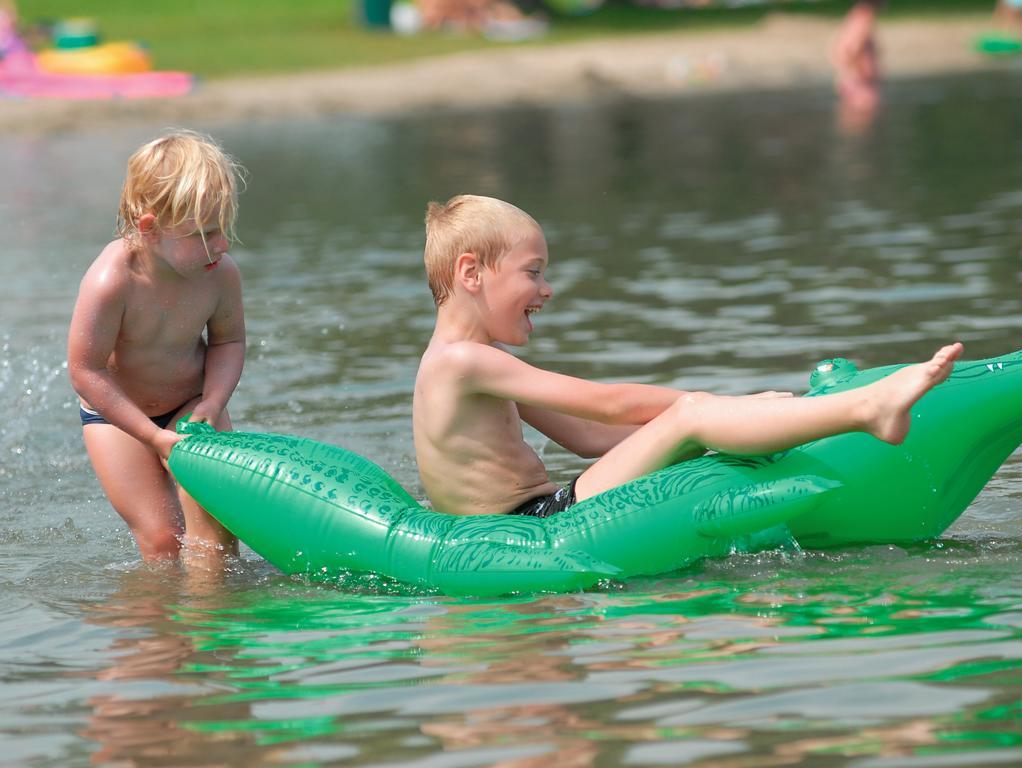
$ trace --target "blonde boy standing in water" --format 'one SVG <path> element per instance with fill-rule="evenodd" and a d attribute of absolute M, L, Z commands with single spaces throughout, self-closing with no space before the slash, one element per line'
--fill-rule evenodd
<path fill-rule="evenodd" d="M 545 517 L 627 481 L 710 449 L 748 455 L 770 453 L 839 433 L 862 430 L 890 443 L 901 443 L 910 428 L 910 408 L 927 390 L 947 377 L 963 348 L 958 342 L 941 348 L 928 362 L 903 368 L 870 386 L 811 399 L 781 393 L 728 397 L 640 384 L 597 383 L 536 368 L 505 352 L 500 345 L 524 346 L 533 330 L 532 318 L 554 294 L 546 278 L 548 252 L 542 230 L 532 217 L 510 204 L 491 198 L 461 195 L 442 205 L 431 202 L 426 215 L 425 268 L 437 308 L 436 328 L 419 366 L 413 398 L 413 426 L 416 457 L 423 486 L 436 510 L 459 514 L 511 513 Z M 552 484 L 540 459 L 523 439 L 522 420 L 570 451 L 599 459 L 564 488 Z"/>
<path fill-rule="evenodd" d="M 226 405 L 243 371 L 245 332 L 239 270 L 227 252 L 233 233 L 242 168 L 210 138 L 190 131 L 174 131 L 142 146 L 129 159 L 118 215 L 117 239 L 106 246 L 82 279 L 69 331 L 68 360 L 71 383 L 79 398 L 84 442 L 93 467 L 107 497 L 129 527 L 145 560 L 177 558 L 183 544 L 199 557 L 237 553 L 237 541 L 175 484 L 164 464 L 179 437 L 174 424 L 190 411 L 190 421 L 204 421 L 223 431 L 232 428 Z"/>

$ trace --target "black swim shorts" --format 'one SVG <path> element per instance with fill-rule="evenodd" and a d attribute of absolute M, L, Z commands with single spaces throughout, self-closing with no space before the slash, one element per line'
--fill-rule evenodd
<path fill-rule="evenodd" d="M 102 415 L 95 411 L 80 405 L 80 419 L 83 426 L 91 424 L 110 424 Z M 179 407 L 165 414 L 149 417 L 152 422 L 161 429 L 166 429 L 182 406 Z"/>
<path fill-rule="evenodd" d="M 507 514 L 515 515 L 533 516 L 540 518 L 545 518 L 567 509 L 576 503 L 575 486 L 578 478 L 576 477 L 567 485 L 559 489 L 554 493 L 533 498 L 523 503 Z"/>

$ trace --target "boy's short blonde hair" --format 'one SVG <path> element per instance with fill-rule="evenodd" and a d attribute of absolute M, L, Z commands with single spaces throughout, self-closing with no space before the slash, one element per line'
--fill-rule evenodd
<path fill-rule="evenodd" d="M 490 269 L 525 236 L 541 229 L 535 219 L 514 205 L 495 198 L 472 195 L 458 195 L 445 203 L 429 202 L 425 218 L 426 236 L 424 259 L 428 281 L 436 306 L 441 306 L 453 290 L 455 261 L 463 253 L 474 253 L 484 267 Z"/>
<path fill-rule="evenodd" d="M 138 237 L 137 222 L 146 213 L 154 214 L 160 227 L 173 228 L 193 217 L 201 233 L 208 227 L 207 218 L 216 217 L 219 229 L 233 242 L 239 187 L 244 185 L 245 169 L 210 137 L 190 130 L 176 129 L 142 146 L 129 158 L 117 220 L 117 234 L 131 242 Z"/>

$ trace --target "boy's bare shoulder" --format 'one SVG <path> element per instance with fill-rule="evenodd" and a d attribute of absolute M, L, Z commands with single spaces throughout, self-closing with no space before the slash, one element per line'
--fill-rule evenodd
<path fill-rule="evenodd" d="M 114 240 L 103 249 L 87 270 L 82 280 L 82 288 L 105 293 L 115 293 L 123 288 L 129 279 L 131 263 L 131 253 L 122 240 Z"/>
<path fill-rule="evenodd" d="M 224 254 L 220 259 L 214 272 L 228 277 L 232 279 L 236 279 L 240 280 L 241 276 L 241 272 L 235 260 L 228 254 Z"/>
<path fill-rule="evenodd" d="M 224 254 L 218 262 L 212 273 L 218 285 L 222 288 L 236 290 L 240 291 L 242 279 L 241 275 L 241 271 L 234 260 L 229 255 Z"/>
<path fill-rule="evenodd" d="M 505 351 L 493 346 L 473 341 L 456 341 L 442 344 L 431 344 L 424 354 L 422 360 L 422 365 L 454 373 L 458 375 L 473 371 L 490 362 L 511 356 Z"/>
<path fill-rule="evenodd" d="M 132 253 L 124 239 L 119 238 L 109 242 L 101 251 L 93 264 L 122 264 L 126 265 L 130 260 Z"/>

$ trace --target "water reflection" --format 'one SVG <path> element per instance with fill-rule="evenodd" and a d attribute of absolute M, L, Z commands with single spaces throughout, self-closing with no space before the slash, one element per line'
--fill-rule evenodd
<path fill-rule="evenodd" d="M 866 557 L 812 557 L 800 560 L 748 556 L 700 574 L 636 584 L 622 591 L 491 602 L 354 596 L 283 581 L 246 591 L 158 585 L 144 573 L 125 575 L 118 593 L 87 611 L 88 621 L 122 629 L 96 679 L 121 681 L 126 692 L 90 697 L 91 715 L 82 735 L 101 744 L 93 762 L 203 764 L 244 754 L 246 764 L 317 760 L 397 765 L 432 764 L 426 756 L 443 754 L 445 765 L 663 764 L 734 757 L 741 766 L 754 754 L 758 764 L 813 764 L 824 756 L 879 759 L 936 756 L 979 763 L 984 750 L 1009 760 L 1022 746 L 1004 730 L 1018 714 L 1014 679 L 1022 665 L 1022 621 L 1015 607 L 1022 583 L 1015 577 L 1004 598 L 997 573 L 1003 564 L 956 566 L 951 558 L 924 569 L 907 557 L 891 559 L 883 576 Z"/>
<path fill-rule="evenodd" d="M 90 715 L 78 735 L 98 746 L 91 756 L 92 764 L 145 765 L 193 763 L 201 756 L 203 764 L 215 764 L 218 754 L 226 763 L 239 755 L 248 738 L 232 738 L 230 745 L 188 727 L 189 713 L 216 689 L 215 683 L 208 679 L 190 681 L 186 674 L 190 668 L 215 668 L 216 662 L 197 643 L 187 624 L 189 615 L 214 613 L 228 601 L 223 576 L 170 566 L 160 568 L 145 566 L 121 574 L 115 591 L 101 602 L 82 606 L 84 622 L 116 630 L 105 656 L 109 661 L 88 674 L 91 679 L 111 683 L 85 700 Z M 216 708 L 217 717 L 239 721 L 248 717 L 248 709 L 243 703 Z"/>

